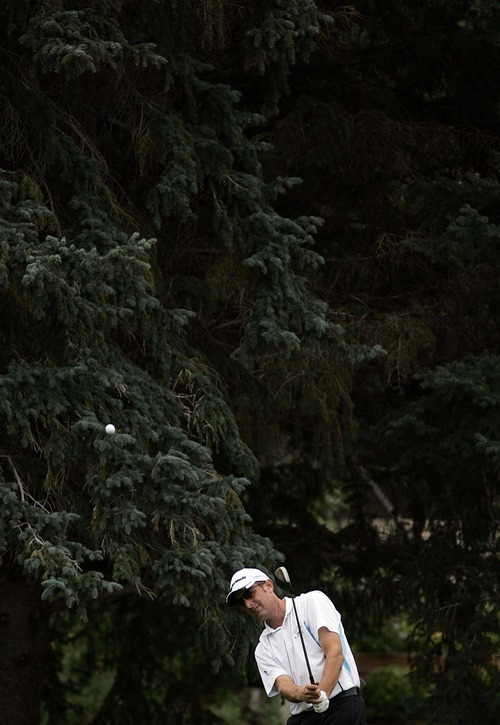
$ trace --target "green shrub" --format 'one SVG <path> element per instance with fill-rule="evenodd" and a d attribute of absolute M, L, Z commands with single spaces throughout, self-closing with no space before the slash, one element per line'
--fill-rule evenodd
<path fill-rule="evenodd" d="M 418 723 L 417 713 L 421 708 L 423 697 L 414 690 L 408 674 L 408 668 L 395 665 L 391 665 L 375 669 L 366 679 L 366 684 L 363 690 L 363 696 L 365 700 L 367 711 L 367 722 L 374 723 L 380 722 L 387 723 Z"/>

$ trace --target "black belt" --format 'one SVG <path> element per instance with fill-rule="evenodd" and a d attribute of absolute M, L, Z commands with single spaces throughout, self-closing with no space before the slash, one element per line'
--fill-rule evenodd
<path fill-rule="evenodd" d="M 360 688 L 356 687 L 352 687 L 352 688 L 345 690 L 342 691 L 331 699 L 331 700 L 335 700 L 346 697 L 355 696 L 360 694 Z"/>

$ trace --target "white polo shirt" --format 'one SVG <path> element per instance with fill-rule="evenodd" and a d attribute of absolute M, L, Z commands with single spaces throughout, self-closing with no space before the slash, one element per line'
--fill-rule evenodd
<path fill-rule="evenodd" d="M 331 693 L 327 693 L 329 699 L 344 690 L 360 685 L 359 675 L 354 658 L 344 633 L 340 614 L 327 596 L 322 591 L 312 591 L 295 597 L 295 602 L 310 665 L 315 681 L 319 683 L 323 671 L 325 656 L 319 644 L 319 630 L 322 626 L 339 635 L 344 659 L 339 679 Z M 266 624 L 258 642 L 255 652 L 255 657 L 265 690 L 269 698 L 279 694 L 275 684 L 277 677 L 288 674 L 297 685 L 304 685 L 310 681 L 291 598 L 285 597 L 286 611 L 283 624 L 274 630 Z M 311 704 L 302 703 L 291 703 L 290 713 L 295 714 L 313 708 Z"/>

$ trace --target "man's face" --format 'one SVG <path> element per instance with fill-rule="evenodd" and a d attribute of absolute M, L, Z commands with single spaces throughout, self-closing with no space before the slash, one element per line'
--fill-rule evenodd
<path fill-rule="evenodd" d="M 249 614 L 262 621 L 266 621 L 272 614 L 274 610 L 276 596 L 275 596 L 271 581 L 256 584 L 250 589 L 245 591 L 240 599 L 240 606 L 244 607 Z"/>

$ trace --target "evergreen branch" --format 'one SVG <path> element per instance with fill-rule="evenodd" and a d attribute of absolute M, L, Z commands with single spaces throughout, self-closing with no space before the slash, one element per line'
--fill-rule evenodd
<path fill-rule="evenodd" d="M 0 458 L 5 458 L 9 463 L 13 471 L 19 491 L 21 500 L 24 504 L 25 500 L 25 496 L 23 482 L 12 459 L 10 455 L 0 455 Z"/>

